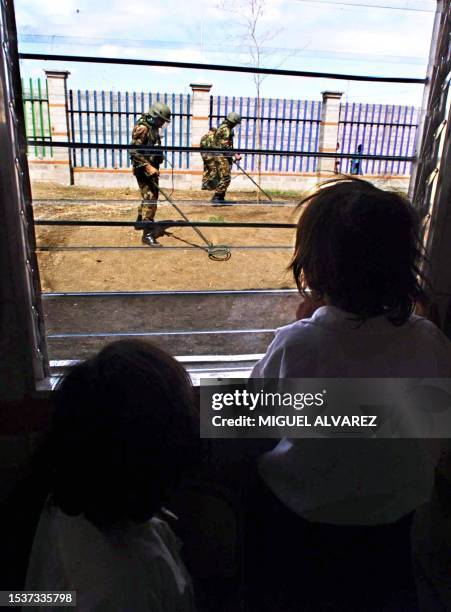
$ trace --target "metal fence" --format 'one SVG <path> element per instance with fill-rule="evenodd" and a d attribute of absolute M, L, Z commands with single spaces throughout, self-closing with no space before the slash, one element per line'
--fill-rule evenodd
<path fill-rule="evenodd" d="M 43 85 L 39 77 L 35 82 L 31 77 L 26 81 L 22 78 L 22 98 L 25 121 L 26 135 L 27 139 L 49 142 L 49 146 L 28 146 L 28 155 L 32 158 L 38 158 L 53 157 L 53 151 L 51 145 L 51 129 L 48 98 L 47 80 Z"/>
<path fill-rule="evenodd" d="M 232 111 L 238 112 L 242 117 L 242 123 L 234 129 L 235 134 L 234 147 L 239 148 L 255 148 L 312 151 L 318 150 L 322 103 L 318 101 L 261 98 L 259 110 L 257 98 L 220 96 L 210 96 L 210 127 L 215 127 Z M 265 172 L 316 172 L 318 158 L 277 156 L 263 155 L 261 159 L 261 170 Z M 244 169 L 257 170 L 257 155 L 244 155 L 243 163 Z M 260 137 L 258 133 L 258 122 L 260 126 Z"/>
<path fill-rule="evenodd" d="M 362 154 L 398 155 L 409 156 L 413 155 L 420 111 L 413 106 L 379 105 L 352 103 L 341 104 L 338 136 L 339 152 L 344 153 L 356 153 L 360 144 Z M 364 174 L 376 174 L 403 175 L 410 174 L 411 162 L 398 161 L 366 160 L 362 159 L 360 163 L 360 171 Z M 345 172 L 351 172 L 352 159 L 341 160 L 340 171 Z M 356 155 L 354 161 L 359 160 Z"/>
<path fill-rule="evenodd" d="M 67 104 L 70 139 L 75 142 L 122 145 L 130 143 L 133 127 L 139 117 L 154 102 L 161 101 L 169 105 L 173 113 L 173 119 L 163 134 L 163 146 L 194 146 L 199 143 L 191 142 L 192 98 L 188 94 L 69 90 Z M 409 175 L 411 163 L 404 161 L 359 160 L 359 149 L 361 154 L 413 156 L 420 111 L 413 106 L 349 103 L 343 103 L 340 108 L 337 144 L 337 152 L 354 155 L 354 158 L 337 161 L 336 168 L 342 172 L 357 171 L 364 174 L 383 175 Z M 242 116 L 242 123 L 235 128 L 235 147 L 318 152 L 322 106 L 321 101 L 263 98 L 258 102 L 257 98 L 232 96 L 210 96 L 209 127 L 216 126 L 233 110 Z M 48 141 L 49 146 L 29 146 L 28 153 L 32 159 L 53 157 L 47 83 L 31 79 L 22 82 L 23 100 L 27 138 L 40 141 Z M 70 149 L 72 167 L 105 168 L 126 168 L 131 166 L 127 150 L 88 149 Z M 261 155 L 260 159 L 262 172 L 285 173 L 315 173 L 318 167 L 318 158 L 302 156 L 281 156 Z M 189 169 L 191 152 L 167 152 L 164 168 Z M 258 156 L 254 154 L 244 155 L 242 164 L 245 170 L 258 170 Z"/>
<path fill-rule="evenodd" d="M 190 146 L 190 138 L 191 100 L 190 95 L 179 94 L 159 93 L 69 90 L 69 100 L 68 109 L 71 140 L 75 142 L 120 144 L 129 144 L 134 125 L 142 113 L 146 112 L 151 104 L 158 101 L 168 104 L 172 111 L 173 117 L 169 127 L 165 130 L 162 142 L 162 146 Z M 128 152 L 120 150 L 96 149 L 71 149 L 71 159 L 73 167 L 114 168 L 125 168 L 131 166 Z M 190 154 L 183 152 L 168 152 L 164 164 L 165 169 L 171 166 L 188 170 L 190 164 Z"/>

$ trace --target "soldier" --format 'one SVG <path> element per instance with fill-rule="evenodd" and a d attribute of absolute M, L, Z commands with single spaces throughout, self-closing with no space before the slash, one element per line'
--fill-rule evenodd
<path fill-rule="evenodd" d="M 213 153 L 203 152 L 201 154 L 204 164 L 204 169 L 202 183 L 202 190 L 211 190 L 215 188 L 218 182 L 216 167 L 216 158 Z M 200 146 L 205 149 L 212 148 L 214 147 L 216 128 L 211 128 L 208 133 L 203 136 L 200 142 Z"/>
<path fill-rule="evenodd" d="M 133 173 L 137 180 L 141 194 L 142 200 L 138 210 L 137 222 L 144 221 L 153 221 L 156 213 L 159 193 L 158 187 L 159 167 L 164 159 L 163 153 L 153 153 L 147 154 L 131 150 L 130 155 L 133 167 Z M 160 102 L 156 102 L 149 108 L 148 112 L 143 114 L 134 127 L 132 134 L 132 145 L 154 146 L 159 148 L 161 144 L 159 129 L 169 123 L 171 118 L 171 112 L 168 106 Z M 165 233 L 156 223 L 153 228 L 143 230 L 142 243 L 152 247 L 160 247 L 157 238 Z"/>
<path fill-rule="evenodd" d="M 225 194 L 231 180 L 231 169 L 234 159 L 238 161 L 242 157 L 238 154 L 227 153 L 221 154 L 207 154 L 201 153 L 204 160 L 204 172 L 202 189 L 214 189 L 215 193 L 211 201 L 220 205 L 225 202 Z M 241 116 L 235 112 L 230 112 L 224 121 L 220 124 L 216 130 L 211 130 L 201 139 L 201 146 L 217 149 L 229 150 L 233 148 L 233 128 L 237 125 L 241 123 Z"/>

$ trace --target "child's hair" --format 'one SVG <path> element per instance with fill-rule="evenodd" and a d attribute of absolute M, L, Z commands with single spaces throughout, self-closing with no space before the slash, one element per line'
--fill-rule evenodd
<path fill-rule="evenodd" d="M 185 468 L 192 467 L 197 456 L 199 437 L 198 417 L 194 406 L 192 386 L 188 375 L 183 367 L 164 351 L 146 341 L 124 340 L 109 344 L 96 356 L 74 367 L 65 377 L 56 390 L 56 407 L 50 437 L 50 457 L 53 473 L 51 486 L 54 503 L 70 516 L 82 514 L 94 524 L 101 527 L 128 520 L 143 522 L 159 511 L 180 479 Z"/>
<path fill-rule="evenodd" d="M 307 205 L 298 222 L 295 250 L 290 266 L 300 293 L 305 296 L 308 288 L 316 299 L 328 298 L 330 304 L 354 314 L 361 321 L 369 317 L 385 314 L 394 325 L 402 325 L 413 312 L 416 300 L 426 300 L 420 281 L 423 277 L 420 271 L 423 254 L 419 233 L 419 222 L 415 211 L 408 201 L 398 193 L 381 190 L 364 180 L 347 178 L 324 185 L 301 202 L 300 206 Z"/>

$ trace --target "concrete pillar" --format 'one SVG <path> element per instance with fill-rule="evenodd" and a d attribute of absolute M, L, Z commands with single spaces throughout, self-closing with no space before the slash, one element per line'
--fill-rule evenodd
<path fill-rule="evenodd" d="M 203 135 L 208 132 L 210 125 L 210 96 L 211 84 L 190 84 L 192 91 L 192 111 L 190 141 L 191 146 L 195 147 L 199 146 L 200 141 Z M 195 153 L 191 156 L 190 165 L 192 172 L 192 188 L 200 188 L 200 184 L 199 173 L 203 171 L 203 162 L 200 154 Z"/>
<path fill-rule="evenodd" d="M 323 100 L 319 139 L 319 152 L 335 153 L 337 149 L 339 121 L 340 105 L 343 92 L 325 91 L 322 94 Z M 317 170 L 318 174 L 323 174 L 332 175 L 335 170 L 335 158 L 318 158 Z"/>
<path fill-rule="evenodd" d="M 67 85 L 68 71 L 57 71 L 45 70 L 47 81 L 49 110 L 52 140 L 57 141 L 70 142 L 70 133 L 68 119 L 68 106 Z M 52 160 L 49 164 L 51 167 L 50 179 L 53 175 L 55 182 L 66 184 L 73 184 L 73 176 L 70 158 L 70 153 L 68 148 L 54 147 Z"/>

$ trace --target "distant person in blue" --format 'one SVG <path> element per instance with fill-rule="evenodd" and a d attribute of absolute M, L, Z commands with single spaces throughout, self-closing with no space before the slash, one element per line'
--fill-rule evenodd
<path fill-rule="evenodd" d="M 361 175 L 363 174 L 362 169 L 362 162 L 361 158 L 363 145 L 359 144 L 357 147 L 356 155 L 355 156 L 351 158 L 351 165 L 350 174 L 353 175 Z"/>

